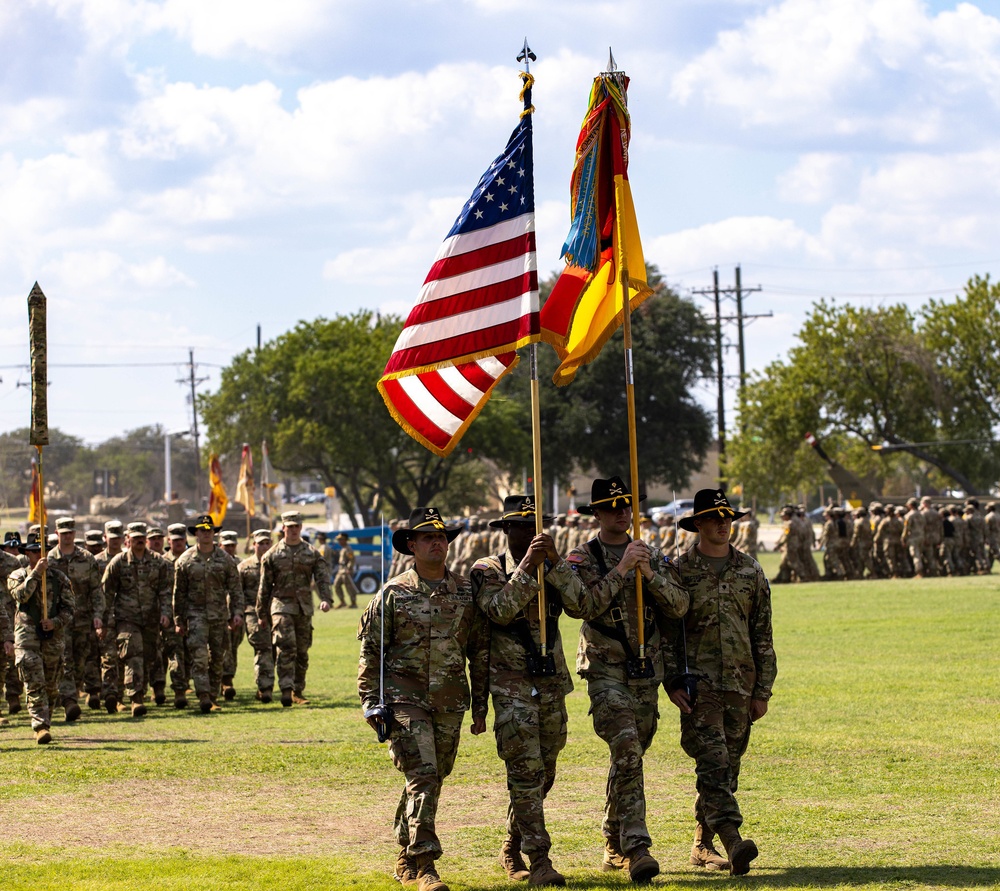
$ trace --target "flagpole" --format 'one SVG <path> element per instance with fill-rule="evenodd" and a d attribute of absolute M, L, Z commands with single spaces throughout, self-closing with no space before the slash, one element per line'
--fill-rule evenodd
<path fill-rule="evenodd" d="M 31 389 L 32 395 L 30 441 L 36 447 L 38 474 L 38 506 L 39 536 L 42 558 L 47 556 L 46 518 L 44 500 L 44 482 L 42 456 L 43 446 L 49 443 L 47 415 L 47 301 L 36 281 L 28 297 L 30 355 L 31 359 Z M 43 572 L 41 580 L 41 592 L 42 622 L 48 622 L 47 584 L 47 572 Z"/>
<path fill-rule="evenodd" d="M 630 486 L 632 506 L 632 538 L 637 541 L 641 538 L 640 513 L 638 505 L 639 491 L 639 480 L 637 450 L 637 435 L 632 347 L 631 314 L 629 287 L 629 275 L 624 230 L 621 213 L 616 213 L 615 218 L 619 253 L 621 257 L 619 276 L 622 295 L 624 355 L 630 471 Z M 640 664 L 645 667 L 645 634 L 643 582 L 642 573 L 636 569 L 635 577 L 638 655 Z M 609 47 L 609 61 L 605 77 L 621 80 L 623 74 L 618 70 Z M 622 90 L 622 100 L 627 102 L 626 92 Z M 616 188 L 616 204 L 618 195 Z"/>
<path fill-rule="evenodd" d="M 533 455 L 533 477 L 535 508 L 535 535 L 543 534 L 543 514 L 542 507 L 544 492 L 542 485 L 542 463 L 541 458 L 539 381 L 537 355 L 537 343 L 533 342 L 529 344 L 530 387 Z M 539 647 L 543 665 L 548 655 L 547 628 L 547 608 L 545 592 L 545 568 L 543 563 L 537 567 L 539 626 Z M 525 69 L 521 76 L 524 85 L 521 94 L 524 106 L 521 117 L 531 114 L 534 110 L 531 101 L 530 92 L 533 80 L 530 74 L 530 61 L 536 60 L 536 55 L 531 51 L 526 38 L 521 52 L 516 60 L 524 63 Z"/>

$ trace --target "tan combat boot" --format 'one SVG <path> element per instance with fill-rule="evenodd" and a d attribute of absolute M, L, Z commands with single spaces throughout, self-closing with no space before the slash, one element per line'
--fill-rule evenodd
<path fill-rule="evenodd" d="M 65 712 L 65 719 L 67 723 L 70 723 L 77 720 L 81 715 L 81 710 L 75 698 L 71 697 L 67 697 L 63 699 L 63 704 Z"/>
<path fill-rule="evenodd" d="M 52 738 L 48 726 L 41 726 L 36 732 L 36 743 L 41 745 L 50 743 Z"/>
<path fill-rule="evenodd" d="M 437 872 L 433 855 L 429 854 L 416 855 L 415 861 L 417 868 L 417 883 L 418 891 L 449 891 L 448 887 L 440 878 Z"/>
<path fill-rule="evenodd" d="M 135 695 L 131 697 L 131 713 L 132 717 L 140 717 L 145 716 L 147 712 L 147 708 L 143 701 L 143 697 L 139 695 Z"/>
<path fill-rule="evenodd" d="M 637 846 L 626 854 L 628 872 L 631 880 L 637 884 L 648 884 L 654 876 L 658 875 L 660 871 L 659 863 L 650 855 L 647 846 Z"/>
<path fill-rule="evenodd" d="M 751 861 L 758 856 L 758 848 L 752 839 L 742 839 L 737 826 L 729 822 L 719 827 L 718 834 L 726 850 L 730 864 L 730 875 L 746 875 L 749 871 Z"/>
<path fill-rule="evenodd" d="M 394 869 L 393 877 L 403 885 L 413 885 L 417 883 L 417 865 L 414 857 L 406 853 L 406 847 L 400 849 Z"/>
<path fill-rule="evenodd" d="M 729 871 L 730 863 L 714 847 L 713 842 L 715 835 L 705 824 L 697 822 L 690 859 L 690 864 L 714 871 L 723 870 Z"/>
<path fill-rule="evenodd" d="M 554 868 L 547 853 L 539 853 L 534 855 L 529 855 L 531 866 L 529 878 L 529 885 L 536 886 L 565 886 L 566 878 Z"/>
<path fill-rule="evenodd" d="M 520 848 L 521 839 L 517 836 L 508 836 L 503 843 L 497 860 L 511 881 L 523 881 L 529 878 L 529 870 L 524 861 Z"/>
<path fill-rule="evenodd" d="M 602 864 L 602 869 L 605 871 L 622 870 L 627 869 L 628 864 L 625 855 L 620 849 L 620 845 L 617 839 L 606 839 L 605 847 Z"/>

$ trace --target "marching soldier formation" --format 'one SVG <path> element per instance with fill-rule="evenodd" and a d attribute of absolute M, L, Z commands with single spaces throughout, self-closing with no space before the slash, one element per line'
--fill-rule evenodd
<path fill-rule="evenodd" d="M 849 513 L 845 508 L 829 507 L 824 510 L 824 522 L 819 544 L 823 548 L 824 580 L 896 579 L 989 574 L 995 560 L 1000 559 L 1000 516 L 995 502 L 988 502 L 981 511 L 978 499 L 970 497 L 961 505 L 935 506 L 933 497 L 909 498 L 905 506 L 884 505 L 876 501 Z M 796 518 L 805 516 L 801 509 L 787 504 L 781 511 L 782 531 L 774 547 L 782 553 L 781 565 L 771 584 L 820 579 L 812 557 L 812 528 L 807 519 L 804 526 Z"/>
<path fill-rule="evenodd" d="M 455 764 L 464 712 L 472 709 L 471 733 L 483 733 L 491 697 L 497 750 L 506 770 L 508 809 L 498 862 L 510 879 L 537 886 L 566 884 L 566 878 L 552 863 L 553 840 L 546 826 L 544 801 L 556 782 L 558 757 L 567 740 L 566 696 L 573 686 L 563 655 L 558 619 L 563 613 L 583 620 L 576 669 L 586 683 L 595 733 L 608 745 L 609 767 L 602 825 L 604 870 L 624 872 L 633 883 L 648 884 L 660 871 L 647 826 L 643 760 L 659 726 L 658 691 L 663 685 L 680 712 L 681 746 L 696 762 L 694 866 L 744 875 L 759 852 L 754 841 L 741 835 L 742 814 L 734 796 L 751 725 L 766 714 L 776 673 L 768 582 L 755 558 L 733 547 L 733 522 L 741 519 L 720 490 L 699 491 L 691 514 L 678 524 L 694 545 L 676 561 L 660 548 L 675 524 L 644 524 L 644 536 L 631 538 L 634 499 L 621 477 L 594 480 L 584 523 L 572 517 L 543 518 L 548 531 L 536 535 L 537 509 L 529 496 L 508 496 L 499 520 L 486 524 L 474 519 L 464 537 L 432 507 L 417 508 L 406 525 L 395 523 L 391 544 L 401 557 L 412 558 L 367 606 L 359 624 L 360 654 L 358 688 L 365 719 L 389 745 L 390 758 L 405 780 L 395 817 L 396 879 L 421 891 L 448 891 L 434 864 L 443 851 L 434 826 L 442 785 Z M 756 543 L 756 527 L 740 527 L 738 540 Z M 449 569 L 451 553 L 471 577 Z"/>

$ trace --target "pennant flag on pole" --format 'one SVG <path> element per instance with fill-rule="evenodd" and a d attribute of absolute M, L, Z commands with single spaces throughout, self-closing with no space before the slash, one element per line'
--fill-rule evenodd
<path fill-rule="evenodd" d="M 45 527 L 45 515 L 44 507 L 41 495 L 39 471 L 36 458 L 32 456 L 31 463 L 31 487 L 29 495 L 29 509 L 27 522 L 30 524 L 38 524 Z"/>
<path fill-rule="evenodd" d="M 555 347 L 561 362 L 552 379 L 558 387 L 571 383 L 579 367 L 592 361 L 623 321 L 623 297 L 617 280 L 623 267 L 628 270 L 629 303 L 633 309 L 653 293 L 645 279 L 645 265 L 627 172 L 630 120 L 626 102 L 628 79 L 623 73 L 610 71 L 596 77 L 591 90 L 589 105 L 578 139 L 571 188 L 572 222 L 562 253 L 567 264 L 540 313 L 541 339 Z"/>
<path fill-rule="evenodd" d="M 217 453 L 211 453 L 209 468 L 210 484 L 210 495 L 208 512 L 212 517 L 215 526 L 221 526 L 226 516 L 228 501 L 227 493 L 221 478 L 221 467 Z"/>
<path fill-rule="evenodd" d="M 449 454 L 487 401 L 498 381 L 517 363 L 516 349 L 539 339 L 537 266 L 535 242 L 531 114 L 525 112 L 504 149 L 483 175 L 442 244 L 377 386 L 392 416 L 411 436 L 440 457 Z M 522 95 L 530 106 L 531 78 L 528 74 Z"/>
<path fill-rule="evenodd" d="M 269 456 L 269 452 L 266 440 L 262 440 L 262 496 L 268 517 L 271 513 L 271 498 L 278 485 L 276 473 L 271 463 Z"/>
<path fill-rule="evenodd" d="M 251 450 L 249 444 L 244 443 L 242 449 L 241 464 L 236 489 L 235 500 L 244 506 L 249 517 L 253 517 L 255 512 L 253 464 Z"/>

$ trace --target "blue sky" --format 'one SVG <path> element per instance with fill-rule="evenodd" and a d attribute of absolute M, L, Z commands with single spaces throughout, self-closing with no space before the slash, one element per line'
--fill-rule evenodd
<path fill-rule="evenodd" d="M 568 185 L 574 145 L 592 77 L 605 66 L 609 44 L 629 76 L 633 134 L 630 174 L 646 254 L 682 293 L 710 286 L 714 266 L 726 286 L 741 263 L 744 285 L 763 288 L 747 300 L 747 312 L 773 312 L 746 331 L 749 367 L 759 369 L 787 352 L 812 302 L 821 297 L 866 304 L 949 299 L 971 275 L 991 273 L 1000 263 L 1000 3 L 919 2 L 915 0 L 622 0 L 618 2 L 490 0 L 347 2 L 343 0 L 25 0 L 0 5 L 0 313 L 0 431 L 28 424 L 27 350 L 25 297 L 37 279 L 50 299 L 50 424 L 94 442 L 144 424 L 189 427 L 182 376 L 190 347 L 210 389 L 230 357 L 254 343 L 258 323 L 269 340 L 302 320 L 368 308 L 405 315 L 458 208 L 517 122 L 519 84 L 515 57 L 526 34 L 535 53 L 535 181 L 540 272 L 554 271 L 568 222 Z"/>

